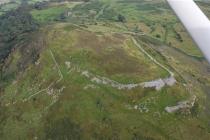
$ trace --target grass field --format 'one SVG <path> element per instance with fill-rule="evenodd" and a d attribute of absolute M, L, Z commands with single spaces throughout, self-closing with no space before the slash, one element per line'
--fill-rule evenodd
<path fill-rule="evenodd" d="M 47 9 L 41 10 L 33 10 L 31 13 L 34 18 L 35 19 L 41 23 L 45 23 L 47 22 L 54 21 L 59 18 L 60 15 L 66 11 L 64 10 L 68 7 L 62 6 L 58 6 L 60 7 L 51 7 Z"/>

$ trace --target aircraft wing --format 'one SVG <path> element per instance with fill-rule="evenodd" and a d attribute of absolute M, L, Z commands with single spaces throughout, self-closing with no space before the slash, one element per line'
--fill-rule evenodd
<path fill-rule="evenodd" d="M 187 30 L 197 45 L 203 53 L 206 58 L 210 64 L 210 22 L 209 20 L 206 16 L 196 4 L 193 0 L 167 0 L 169 4 L 181 21 L 184 26 Z"/>

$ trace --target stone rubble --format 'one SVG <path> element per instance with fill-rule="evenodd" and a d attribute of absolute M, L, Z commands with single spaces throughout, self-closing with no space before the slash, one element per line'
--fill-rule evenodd
<path fill-rule="evenodd" d="M 165 109 L 165 111 L 169 113 L 173 113 L 178 111 L 182 109 L 192 108 L 194 105 L 196 101 L 196 96 L 194 95 L 195 96 L 191 97 L 192 98 L 186 101 L 184 101 L 178 102 L 176 106 L 170 106 L 172 107 L 167 106 Z"/>
<path fill-rule="evenodd" d="M 126 90 L 124 89 L 130 90 L 137 87 L 150 88 L 154 88 L 158 91 L 162 89 L 163 87 L 168 86 L 172 86 L 176 83 L 176 79 L 172 76 L 169 77 L 164 79 L 159 79 L 147 82 L 140 83 L 134 84 L 122 84 L 118 82 L 105 77 L 94 75 L 87 71 L 84 71 L 80 74 L 82 75 L 86 77 L 86 78 L 90 78 L 92 82 L 94 82 L 98 84 L 110 85 L 112 87 L 116 88 L 120 90 Z"/>

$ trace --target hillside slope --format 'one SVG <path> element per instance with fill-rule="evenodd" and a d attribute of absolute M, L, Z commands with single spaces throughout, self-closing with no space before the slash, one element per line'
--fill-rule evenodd
<path fill-rule="evenodd" d="M 2 39 L 0 45 L 8 50 L 1 62 L 0 97 L 0 138 L 4 140 L 23 139 L 75 140 L 79 139 L 108 140 L 160 140 L 165 139 L 208 140 L 210 136 L 210 121 L 209 116 L 210 110 L 208 101 L 210 96 L 210 67 L 178 21 L 163 0 L 152 1 L 143 0 L 135 1 L 121 0 L 77 1 L 56 1 L 38 2 L 29 1 L 20 5 L 26 8 L 22 17 L 28 19 L 23 22 L 14 18 L 4 18 L 5 13 L 0 18 L 5 20 L 1 24 L 13 21 L 18 24 L 12 24 L 14 30 L 5 30 L 1 27 L 0 34 L 7 33 L 10 38 L 10 32 L 17 31 L 19 37 L 15 36 L 12 45 Z M 5 14 L 21 12 L 18 8 Z M 22 29 L 20 25 L 27 24 L 29 30 Z M 207 8 L 207 6 L 201 4 L 202 8 Z"/>

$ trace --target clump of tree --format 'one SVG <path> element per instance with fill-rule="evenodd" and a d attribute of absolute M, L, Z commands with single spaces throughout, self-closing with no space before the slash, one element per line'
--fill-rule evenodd
<path fill-rule="evenodd" d="M 181 34 L 179 33 L 175 30 L 174 31 L 176 35 L 176 37 L 175 35 L 176 39 L 180 42 L 183 42 L 184 40 L 182 38 Z"/>
<path fill-rule="evenodd" d="M 38 10 L 41 10 L 48 7 L 49 6 L 49 2 L 45 1 L 41 2 L 39 2 L 35 3 L 33 7 Z"/>
<path fill-rule="evenodd" d="M 38 28 L 38 24 L 33 19 L 29 12 L 30 10 L 28 6 L 24 4 L 23 3 L 20 7 L 15 10 L 12 10 L 8 12 L 1 16 L 0 17 L 0 34 L 1 38 L 0 43 L 0 60 L 1 60 L 8 56 L 8 55 L 13 48 L 14 48 L 16 43 L 21 41 L 22 40 L 27 38 L 27 34 L 28 34 L 33 31 L 34 31 Z"/>
<path fill-rule="evenodd" d="M 161 38 L 161 35 L 160 34 L 156 34 L 156 38 Z"/>
<path fill-rule="evenodd" d="M 126 22 L 126 20 L 125 16 L 124 16 L 121 14 L 119 14 L 117 18 L 118 21 L 124 23 Z"/>
<path fill-rule="evenodd" d="M 23 33 L 27 33 L 35 30 L 36 28 L 37 30 L 38 25 L 33 19 L 31 15 L 29 13 L 29 8 L 26 6 L 22 6 L 18 8 L 18 9 L 10 11 L 0 17 L 0 33 L 6 36 L 6 40 L 9 41 L 13 40 L 14 39 L 18 36 Z"/>
<path fill-rule="evenodd" d="M 183 42 L 182 36 L 178 33 L 176 33 L 176 38 L 179 42 Z"/>

